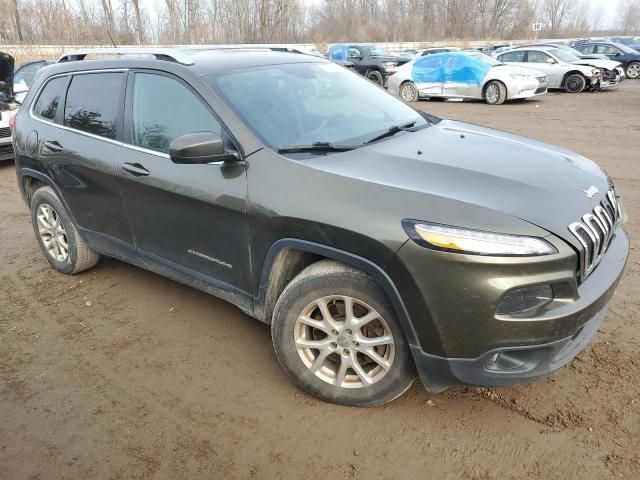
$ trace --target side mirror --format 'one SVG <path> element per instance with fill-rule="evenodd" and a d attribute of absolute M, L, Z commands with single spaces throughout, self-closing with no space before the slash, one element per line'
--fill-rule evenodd
<path fill-rule="evenodd" d="M 547 58 L 546 63 L 550 64 L 554 64 L 557 63 L 555 59 L 551 58 Z"/>
<path fill-rule="evenodd" d="M 182 135 L 172 140 L 169 147 L 169 154 L 172 161 L 178 164 L 222 164 L 232 161 L 237 161 L 239 157 L 236 152 L 227 152 L 224 148 L 224 142 L 220 135 L 212 132 L 199 132 Z"/>

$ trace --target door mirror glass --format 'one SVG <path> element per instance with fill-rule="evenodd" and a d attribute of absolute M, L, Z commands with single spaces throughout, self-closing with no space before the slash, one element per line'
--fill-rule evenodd
<path fill-rule="evenodd" d="M 183 135 L 173 139 L 169 146 L 169 154 L 172 161 L 178 164 L 196 164 L 223 163 L 237 158 L 236 153 L 225 152 L 224 146 L 224 142 L 221 136 L 216 133 L 210 132 L 198 132 Z"/>

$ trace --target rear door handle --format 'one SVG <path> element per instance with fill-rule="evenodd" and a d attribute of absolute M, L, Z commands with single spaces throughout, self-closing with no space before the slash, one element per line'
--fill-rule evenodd
<path fill-rule="evenodd" d="M 144 166 L 138 163 L 124 163 L 121 165 L 121 169 L 135 176 L 147 176 L 151 173 Z"/>
<path fill-rule="evenodd" d="M 54 153 L 58 153 L 63 151 L 63 147 L 56 141 L 45 141 L 42 146 L 47 152 Z"/>

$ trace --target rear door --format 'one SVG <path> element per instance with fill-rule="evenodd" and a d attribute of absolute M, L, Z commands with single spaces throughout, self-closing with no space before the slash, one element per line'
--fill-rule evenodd
<path fill-rule="evenodd" d="M 201 281 L 227 292 L 250 291 L 249 238 L 248 223 L 245 215 L 247 187 L 245 166 L 241 164 L 174 164 L 169 157 L 169 144 L 174 138 L 189 133 L 208 131 L 221 134 L 228 149 L 235 149 L 235 144 L 212 110 L 190 86 L 178 78 L 157 72 L 137 71 L 130 73 L 127 91 L 127 132 L 125 153 L 119 157 L 119 176 L 127 212 L 134 234 L 138 253 L 150 267 L 156 270 L 163 269 Z"/>
<path fill-rule="evenodd" d="M 38 145 L 37 154 L 44 168 L 60 190 L 64 200 L 83 235 L 95 249 L 129 260 L 133 253 L 132 236 L 127 222 L 117 177 L 117 161 L 124 151 L 121 143 L 123 123 L 124 94 L 126 71 L 103 71 L 99 73 L 88 72 L 76 73 L 50 78 L 43 87 L 33 107 Z"/>

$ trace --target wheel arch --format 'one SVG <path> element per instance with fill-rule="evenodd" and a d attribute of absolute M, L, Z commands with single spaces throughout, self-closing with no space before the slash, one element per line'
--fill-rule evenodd
<path fill-rule="evenodd" d="M 263 263 L 261 272 L 257 298 L 254 307 L 254 317 L 270 325 L 275 303 L 286 286 L 292 278 L 309 265 L 321 259 L 331 259 L 359 269 L 368 274 L 384 291 L 400 323 L 407 342 L 411 345 L 419 346 L 419 341 L 406 307 L 394 282 L 380 266 L 365 258 L 336 248 L 304 240 L 287 238 L 276 241 L 270 248 Z"/>
<path fill-rule="evenodd" d="M 491 78 L 487 80 L 486 80 L 482 87 L 481 93 L 482 95 L 483 100 L 484 99 L 486 91 L 487 88 L 489 84 L 493 82 L 497 82 L 501 84 L 505 87 L 507 98 L 509 98 L 509 89 L 506 83 L 502 80 L 498 78 Z"/>

